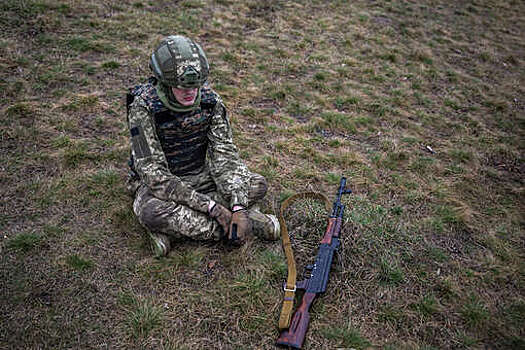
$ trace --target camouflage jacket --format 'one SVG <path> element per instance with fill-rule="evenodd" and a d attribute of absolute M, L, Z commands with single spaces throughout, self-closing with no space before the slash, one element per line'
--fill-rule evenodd
<path fill-rule="evenodd" d="M 201 89 L 201 109 L 196 113 L 176 112 L 167 109 L 157 96 L 155 87 L 149 83 L 135 87 L 133 91 L 134 99 L 129 105 L 128 120 L 131 137 L 131 151 L 134 169 L 141 181 L 149 187 L 154 196 L 162 200 L 169 200 L 206 213 L 211 199 L 205 192 L 216 189 L 222 196 L 230 198 L 230 205 L 248 205 L 248 186 L 249 172 L 245 164 L 240 160 L 237 149 L 232 140 L 232 132 L 225 108 L 219 96 L 206 86 Z M 201 122 L 197 125 L 205 131 L 203 162 L 196 156 L 195 160 L 198 164 L 188 173 L 179 174 L 175 169 L 171 169 L 167 159 L 175 156 L 166 157 L 166 138 L 160 139 L 165 133 L 184 133 L 183 127 L 194 124 L 197 119 Z M 155 118 L 159 109 L 167 111 L 169 118 L 173 118 L 173 123 L 168 124 L 168 130 L 159 130 L 159 122 Z"/>

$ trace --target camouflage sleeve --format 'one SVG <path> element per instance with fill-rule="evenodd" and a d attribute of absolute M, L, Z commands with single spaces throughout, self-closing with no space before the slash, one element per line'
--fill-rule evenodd
<path fill-rule="evenodd" d="M 233 143 L 231 127 L 227 116 L 225 107 L 219 99 L 216 105 L 213 115 L 208 135 L 210 143 L 208 149 L 208 155 L 210 159 L 210 169 L 220 192 L 231 194 L 230 206 L 236 205 L 248 206 L 248 190 L 250 173 L 247 167 L 239 157 L 237 148 Z"/>
<path fill-rule="evenodd" d="M 140 102 L 134 102 L 130 110 L 129 117 L 129 126 L 131 134 L 131 147 L 135 169 L 141 179 L 150 189 L 155 197 L 164 200 L 170 200 L 202 212 L 207 212 L 210 199 L 207 195 L 195 191 L 178 177 L 173 175 L 169 170 L 165 156 L 155 132 L 154 126 L 147 110 L 144 106 L 140 106 Z"/>

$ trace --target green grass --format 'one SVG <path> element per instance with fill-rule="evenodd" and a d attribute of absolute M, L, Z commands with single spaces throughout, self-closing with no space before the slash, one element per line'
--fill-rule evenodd
<path fill-rule="evenodd" d="M 72 145 L 72 142 L 70 137 L 66 135 L 62 135 L 57 137 L 52 141 L 52 145 L 57 148 L 66 148 Z"/>
<path fill-rule="evenodd" d="M 78 95 L 73 98 L 73 101 L 67 104 L 62 107 L 65 112 L 69 112 L 84 111 L 93 109 L 98 103 L 98 97 L 93 95 L 81 96 L 83 95 Z"/>
<path fill-rule="evenodd" d="M 404 275 L 402 269 L 398 266 L 396 262 L 390 258 L 386 259 L 383 259 L 380 264 L 378 273 L 377 278 L 381 283 L 388 285 L 396 285 L 402 283 L 404 279 Z"/>
<path fill-rule="evenodd" d="M 1 310 L 8 323 L 2 325 L 2 348 L 81 348 L 85 346 L 138 349 L 228 348 L 241 349 L 273 344 L 286 264 L 279 245 L 249 239 L 245 246 L 232 251 L 223 243 L 177 241 L 169 258 L 153 259 L 125 186 L 129 148 L 124 101 L 127 89 L 149 77 L 148 59 L 157 42 L 167 34 L 185 34 L 200 41 L 210 61 L 209 83 L 222 95 L 234 132 L 234 140 L 249 169 L 266 176 L 270 187 L 262 207 L 268 211 L 295 192 L 319 191 L 332 198 L 340 176 L 345 174 L 355 193 L 346 199 L 340 252 L 336 254 L 327 292 L 315 302 L 304 348 L 450 349 L 455 348 L 517 349 L 523 346 L 523 255 L 520 249 L 523 238 L 523 101 L 524 3 L 519 1 L 414 2 L 402 1 L 266 1 L 196 0 L 173 2 L 114 1 L 60 2 L 52 0 L 6 0 L 0 4 L 0 22 L 4 31 L 0 43 L 0 119 L 2 199 L 0 250 Z M 326 224 L 325 209 L 305 200 L 286 213 L 293 234 L 299 238 L 312 237 L 312 247 L 294 250 L 300 266 L 309 263 Z"/>
<path fill-rule="evenodd" d="M 84 143 L 80 143 L 76 144 L 73 144 L 65 151 L 64 156 L 64 161 L 67 166 L 72 168 L 78 166 L 82 162 L 90 158 L 90 155 L 88 151 L 88 146 Z"/>
<path fill-rule="evenodd" d="M 468 326 L 472 328 L 477 327 L 481 327 L 489 320 L 490 316 L 489 312 L 484 302 L 479 299 L 475 294 L 471 294 L 469 298 L 466 302 L 461 309 L 461 314 L 465 322 Z"/>
<path fill-rule="evenodd" d="M 350 327 L 326 327 L 321 330 L 324 337 L 332 340 L 336 340 L 339 346 L 354 348 L 359 350 L 368 348 L 372 344 L 364 337 L 363 337 L 357 329 Z"/>
<path fill-rule="evenodd" d="M 70 49 L 77 52 L 84 53 L 90 51 L 98 53 L 114 53 L 116 50 L 113 45 L 106 42 L 100 41 L 95 39 L 91 39 L 84 37 L 74 37 L 66 41 L 66 46 Z"/>
<path fill-rule="evenodd" d="M 74 255 L 70 255 L 66 257 L 65 261 L 67 265 L 76 270 L 83 271 L 93 268 L 93 262 L 89 260 L 75 254 Z"/>
<path fill-rule="evenodd" d="M 435 314 L 439 311 L 439 307 L 438 302 L 434 296 L 424 296 L 419 302 L 412 305 L 413 309 L 417 311 L 419 313 L 424 317 L 430 317 L 434 314 Z"/>
<path fill-rule="evenodd" d="M 525 301 L 523 300 L 516 300 L 508 305 L 504 310 L 504 313 L 509 320 L 516 326 L 518 326 L 522 325 L 525 320 Z"/>
<path fill-rule="evenodd" d="M 128 332 L 132 337 L 144 339 L 148 337 L 148 335 L 161 326 L 164 317 L 162 309 L 151 302 L 151 301 L 147 300 L 133 305 L 133 307 L 129 312 L 127 320 Z"/>
<path fill-rule="evenodd" d="M 6 111 L 6 116 L 10 118 L 20 118 L 31 117 L 35 112 L 33 108 L 29 104 L 25 103 L 16 103 L 16 104 L 9 106 Z"/>
<path fill-rule="evenodd" d="M 392 305 L 387 304 L 379 308 L 378 316 L 378 320 L 384 323 L 387 323 L 395 325 L 401 324 L 406 318 L 406 314 L 401 310 Z"/>
<path fill-rule="evenodd" d="M 280 281 L 283 275 L 286 275 L 287 271 L 287 265 L 283 259 L 283 254 L 278 254 L 273 251 L 269 250 L 264 250 L 260 252 L 257 258 L 259 264 L 264 267 L 268 279 L 278 281 Z"/>
<path fill-rule="evenodd" d="M 252 274 L 241 273 L 236 279 L 232 282 L 231 287 L 234 291 L 237 291 L 241 298 L 247 298 L 247 300 L 255 301 L 261 297 L 266 287 L 266 280 L 258 277 Z"/>
<path fill-rule="evenodd" d="M 21 252 L 28 252 L 37 248 L 44 244 L 44 240 L 43 237 L 34 233 L 20 233 L 13 237 L 8 240 L 7 245 L 8 248 Z"/>
<path fill-rule="evenodd" d="M 182 252 L 182 253 L 172 255 L 169 262 L 175 266 L 180 266 L 190 268 L 194 268 L 198 267 L 201 263 L 204 257 L 205 252 L 200 249 L 194 249 L 194 250 Z"/>
<path fill-rule="evenodd" d="M 322 121 L 320 124 L 320 126 L 330 129 L 334 131 L 340 131 L 353 133 L 357 133 L 356 125 L 348 114 L 332 112 L 326 112 L 321 115 Z"/>
<path fill-rule="evenodd" d="M 119 63 L 115 61 L 107 61 L 102 64 L 102 67 L 103 69 L 112 70 L 119 68 L 121 66 L 120 63 Z"/>

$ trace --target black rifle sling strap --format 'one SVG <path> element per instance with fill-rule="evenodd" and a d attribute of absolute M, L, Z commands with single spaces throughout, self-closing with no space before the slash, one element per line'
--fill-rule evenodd
<path fill-rule="evenodd" d="M 279 330 L 289 329 L 292 314 L 296 288 L 296 281 L 297 275 L 296 266 L 290 239 L 284 217 L 284 212 L 295 200 L 302 199 L 318 199 L 323 201 L 328 212 L 330 211 L 330 203 L 325 195 L 315 192 L 302 192 L 294 195 L 286 199 L 282 204 L 280 210 L 279 220 L 281 228 L 282 245 L 287 259 L 288 271 L 287 281 L 284 288 L 285 293 L 279 321 Z"/>

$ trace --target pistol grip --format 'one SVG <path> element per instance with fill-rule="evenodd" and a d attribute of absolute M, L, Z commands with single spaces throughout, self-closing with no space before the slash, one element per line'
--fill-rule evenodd
<path fill-rule="evenodd" d="M 238 244 L 239 240 L 237 232 L 237 224 L 232 224 L 231 229 L 231 238 L 229 239 L 230 243 L 235 244 L 233 245 Z"/>

